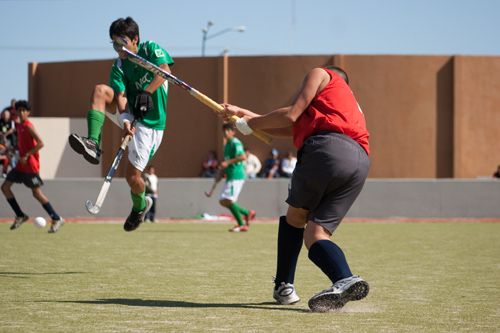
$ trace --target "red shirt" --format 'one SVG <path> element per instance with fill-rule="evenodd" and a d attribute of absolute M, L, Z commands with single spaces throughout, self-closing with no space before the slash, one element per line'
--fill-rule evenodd
<path fill-rule="evenodd" d="M 18 144 L 19 155 L 22 157 L 29 151 L 34 148 L 37 144 L 36 140 L 33 138 L 29 132 L 28 127 L 33 125 L 28 119 L 25 122 L 16 126 L 17 130 Z M 40 168 L 39 159 L 39 151 L 34 154 L 28 158 L 26 165 L 19 162 L 16 165 L 15 169 L 21 172 L 26 173 L 39 173 L 39 166 Z"/>
<path fill-rule="evenodd" d="M 305 139 L 312 135 L 316 134 L 322 130 L 328 130 L 341 133 L 353 139 L 361 145 L 369 155 L 369 144 L 368 142 L 369 134 L 367 130 L 364 116 L 351 90 L 344 80 L 337 74 L 327 69 L 322 68 L 331 76 L 330 81 L 315 97 L 307 109 L 293 126 L 293 136 L 294 144 L 298 150 Z"/>

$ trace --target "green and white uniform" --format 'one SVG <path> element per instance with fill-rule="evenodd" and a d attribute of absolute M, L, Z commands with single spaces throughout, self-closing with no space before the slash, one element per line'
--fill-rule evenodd
<path fill-rule="evenodd" d="M 118 58 L 113 65 L 110 74 L 110 85 L 116 93 L 126 91 L 130 110 L 130 114 L 133 114 L 134 101 L 140 90 L 144 90 L 153 79 L 154 74 L 144 68 L 139 66 L 127 59 Z M 151 96 L 154 104 L 154 109 L 148 112 L 143 120 L 137 121 L 151 128 L 158 130 L 164 130 L 165 126 L 167 107 L 168 81 L 165 81 L 162 87 L 158 88 Z M 167 63 L 170 67 L 174 62 L 168 53 L 156 43 L 149 41 L 138 44 L 138 50 L 137 55 L 144 58 L 157 66 Z"/>
<path fill-rule="evenodd" d="M 128 145 L 129 149 L 129 161 L 139 170 L 143 170 L 160 145 L 165 127 L 167 109 L 168 81 L 164 81 L 166 82 L 154 92 L 151 96 L 155 108 L 149 111 L 144 119 L 139 119 L 136 128 L 136 133 Z M 112 67 L 110 75 L 110 86 L 116 93 L 126 91 L 130 114 L 132 115 L 135 99 L 140 90 L 144 90 L 153 80 L 154 74 L 146 69 L 135 64 L 127 59 L 117 58 Z M 168 53 L 157 44 L 151 41 L 146 41 L 138 45 L 138 55 L 158 66 L 167 63 L 170 67 L 174 62 Z M 106 109 L 106 115 L 119 126 L 123 128 L 123 123 L 121 118 L 118 113 L 112 114 Z"/>
<path fill-rule="evenodd" d="M 220 199 L 228 199 L 236 202 L 244 184 L 246 177 L 243 161 L 234 164 L 228 165 L 225 170 L 226 176 L 226 182 L 221 192 Z M 245 154 L 244 147 L 240 140 L 234 136 L 232 139 L 227 142 L 224 148 L 224 160 L 228 160 L 236 158 L 237 156 Z"/>

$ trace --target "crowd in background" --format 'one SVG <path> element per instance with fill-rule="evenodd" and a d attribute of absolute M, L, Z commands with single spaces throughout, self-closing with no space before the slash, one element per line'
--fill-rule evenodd
<path fill-rule="evenodd" d="M 17 149 L 17 145 L 16 124 L 19 124 L 19 121 L 15 106 L 16 100 L 12 99 L 10 105 L 2 109 L 0 116 L 0 159 L 1 175 L 4 179 L 10 169 L 14 168 L 17 161 L 9 152 L 15 154 Z"/>
<path fill-rule="evenodd" d="M 290 179 L 297 162 L 297 159 L 291 151 L 289 151 L 281 158 L 279 152 L 276 148 L 271 149 L 269 158 L 265 160 L 263 164 L 257 156 L 251 153 L 250 149 L 246 148 L 245 150 L 247 158 L 243 161 L 246 173 L 248 179 L 263 178 L 278 178 L 282 177 Z M 209 178 L 215 178 L 220 164 L 215 151 L 210 151 L 206 159 L 203 160 L 201 167 L 200 177 Z"/>

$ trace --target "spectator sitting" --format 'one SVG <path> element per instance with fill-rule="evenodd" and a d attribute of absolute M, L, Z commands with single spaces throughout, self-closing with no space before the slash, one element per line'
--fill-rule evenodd
<path fill-rule="evenodd" d="M 9 148 L 13 148 L 16 146 L 15 127 L 15 123 L 11 116 L 11 112 L 7 108 L 2 111 L 0 119 L 0 138 L 6 140 L 2 144 L 6 145 Z"/>
<path fill-rule="evenodd" d="M 2 144 L 4 140 L 0 139 L 0 165 L 2 165 L 2 171 L 1 175 L 4 179 L 7 175 L 7 171 L 9 163 L 8 151 L 6 146 Z"/>
<path fill-rule="evenodd" d="M 500 178 L 500 166 L 499 164 L 497 171 L 493 174 L 493 178 Z"/>
<path fill-rule="evenodd" d="M 200 177 L 209 178 L 215 178 L 217 174 L 219 165 L 215 151 L 210 151 L 208 157 L 203 161 L 202 166 L 202 170 L 200 174 Z"/>
<path fill-rule="evenodd" d="M 283 177 L 290 178 L 291 178 L 293 172 L 295 168 L 297 161 L 297 160 L 293 155 L 293 154 L 290 150 L 287 154 L 287 156 L 282 159 L 282 164 L 281 169 Z"/>
<path fill-rule="evenodd" d="M 257 175 L 260 171 L 262 166 L 260 161 L 258 157 L 251 153 L 249 149 L 247 147 L 245 150 L 247 157 L 245 161 L 243 161 L 245 168 L 246 174 L 248 178 L 253 179 L 257 177 Z"/>
<path fill-rule="evenodd" d="M 12 99 L 11 101 L 11 105 L 6 107 L 6 108 L 10 113 L 10 117 L 14 122 L 16 125 L 20 124 L 20 121 L 18 116 L 17 111 L 15 107 L 16 101 L 17 103 L 16 99 Z"/>
<path fill-rule="evenodd" d="M 263 174 L 262 173 L 262 178 L 278 178 L 280 177 L 279 172 L 280 161 L 278 155 L 279 157 L 279 153 L 277 149 L 273 148 L 271 152 L 272 157 L 266 160 L 265 163 L 265 170 Z"/>

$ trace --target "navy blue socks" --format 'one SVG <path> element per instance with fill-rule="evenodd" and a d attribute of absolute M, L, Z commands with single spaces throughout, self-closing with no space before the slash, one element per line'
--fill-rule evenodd
<path fill-rule="evenodd" d="M 329 240 L 321 240 L 316 242 L 310 247 L 308 256 L 310 260 L 320 268 L 328 277 L 332 282 L 332 284 L 341 279 L 353 276 L 350 269 L 343 252 L 336 244 Z"/>
<path fill-rule="evenodd" d="M 276 288 L 281 285 L 282 282 L 293 284 L 297 261 L 302 247 L 304 228 L 296 228 L 288 224 L 285 216 L 281 216 L 279 224 L 278 239 L 277 271 L 275 280 Z"/>
<path fill-rule="evenodd" d="M 15 198 L 11 198 L 13 199 L 7 199 L 7 201 L 10 205 L 14 211 L 17 217 L 22 217 L 25 215 L 20 208 Z"/>
<path fill-rule="evenodd" d="M 60 218 L 60 216 L 55 212 L 50 203 L 51 202 L 48 202 L 42 205 L 43 207 L 50 216 L 51 216 L 52 220 L 59 220 Z"/>

